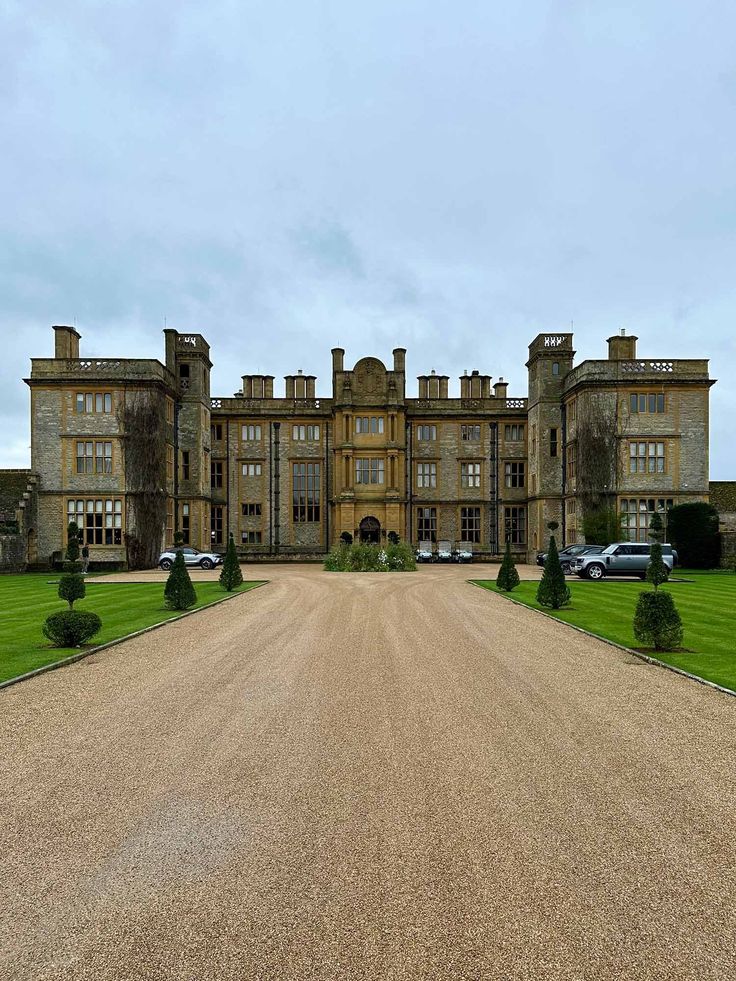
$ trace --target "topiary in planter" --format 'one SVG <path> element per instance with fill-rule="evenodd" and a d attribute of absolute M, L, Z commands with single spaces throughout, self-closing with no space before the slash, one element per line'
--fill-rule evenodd
<path fill-rule="evenodd" d="M 100 630 L 102 625 L 99 616 L 94 613 L 69 610 L 58 612 L 49 616 L 43 626 L 43 633 L 57 648 L 76 647 L 92 638 Z"/>
<path fill-rule="evenodd" d="M 635 637 L 642 643 L 659 651 L 673 650 L 682 646 L 683 630 L 681 619 L 670 593 L 659 590 L 640 593 L 633 624 Z"/>
<path fill-rule="evenodd" d="M 512 591 L 515 587 L 519 585 L 520 578 L 512 557 L 510 548 L 510 544 L 507 540 L 504 557 L 497 577 L 496 584 L 499 589 L 505 591 Z"/>
<path fill-rule="evenodd" d="M 175 560 L 172 566 L 166 583 L 164 592 L 165 604 L 168 609 L 181 610 L 186 610 L 195 604 L 197 599 L 196 592 L 192 583 L 181 551 L 177 551 Z"/>
<path fill-rule="evenodd" d="M 231 591 L 243 582 L 243 577 L 232 533 L 230 535 L 228 545 L 219 580 L 223 588 L 227 591 Z"/>
<path fill-rule="evenodd" d="M 537 600 L 541 605 L 554 609 L 558 609 L 570 602 L 571 595 L 570 589 L 566 582 L 559 558 L 554 536 L 551 536 L 548 552 L 541 580 L 537 592 Z"/>

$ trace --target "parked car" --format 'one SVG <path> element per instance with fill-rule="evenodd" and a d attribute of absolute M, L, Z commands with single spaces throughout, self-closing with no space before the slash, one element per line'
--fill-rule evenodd
<path fill-rule="evenodd" d="M 620 542 L 611 544 L 597 554 L 582 554 L 575 558 L 571 566 L 571 571 L 580 577 L 596 580 L 609 576 L 636 576 L 644 580 L 651 555 L 651 543 Z M 671 572 L 677 562 L 677 554 L 670 544 L 662 544 L 663 562 Z"/>
<path fill-rule="evenodd" d="M 569 574 L 571 561 L 582 554 L 589 553 L 595 550 L 599 551 L 603 551 L 603 546 L 580 544 L 572 544 L 558 551 L 559 556 L 562 569 L 565 574 Z M 536 559 L 537 565 L 544 566 L 548 552 L 538 552 Z"/>
<path fill-rule="evenodd" d="M 469 563 L 473 561 L 473 552 L 471 544 L 462 542 L 457 544 L 452 554 L 453 561 L 460 563 L 468 562 Z"/>
<path fill-rule="evenodd" d="M 448 562 L 452 561 L 452 543 L 448 541 L 439 541 L 437 548 L 437 560 L 441 562 Z"/>
<path fill-rule="evenodd" d="M 188 546 L 182 547 L 173 547 L 161 553 L 158 563 L 161 569 L 165 570 L 169 570 L 172 566 L 175 560 L 177 552 L 181 552 L 184 557 L 184 561 L 186 566 L 198 567 L 207 570 L 223 563 L 223 557 L 216 553 L 199 551 L 198 549 Z"/>
<path fill-rule="evenodd" d="M 415 552 L 416 562 L 432 562 L 434 557 L 431 543 L 420 542 Z"/>

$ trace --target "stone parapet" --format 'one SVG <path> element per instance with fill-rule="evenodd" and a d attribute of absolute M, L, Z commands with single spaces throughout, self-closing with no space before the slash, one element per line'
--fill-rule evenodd
<path fill-rule="evenodd" d="M 619 360 L 587 360 L 568 372 L 564 380 L 564 391 L 567 392 L 581 384 L 594 384 L 639 385 L 643 383 L 684 382 L 712 382 L 708 376 L 708 359 L 690 359 L 664 360 L 638 359 L 633 361 Z"/>
<path fill-rule="evenodd" d="M 40 359 L 34 358 L 31 362 L 32 367 L 30 381 L 34 382 L 41 381 L 78 382 L 86 384 L 97 381 L 121 383 L 128 382 L 158 382 L 169 387 L 174 388 L 174 375 L 155 359 Z"/>

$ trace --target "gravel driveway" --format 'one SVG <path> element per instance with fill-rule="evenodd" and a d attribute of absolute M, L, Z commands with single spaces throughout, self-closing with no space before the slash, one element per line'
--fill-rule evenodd
<path fill-rule="evenodd" d="M 270 585 L 83 661 L 0 692 L 0 978 L 83 981 L 250 981 L 565 979 L 726 979 L 736 977 L 735 764 L 736 700 L 652 666 L 467 584 L 468 568 L 427 566 L 414 574 L 328 574 L 307 565 L 248 570 Z"/>

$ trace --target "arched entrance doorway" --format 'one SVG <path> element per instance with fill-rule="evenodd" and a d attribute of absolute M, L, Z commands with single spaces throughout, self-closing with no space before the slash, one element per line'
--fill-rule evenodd
<path fill-rule="evenodd" d="M 374 516 L 367 516 L 360 521 L 359 532 L 360 542 L 373 543 L 380 543 L 380 522 Z"/>

